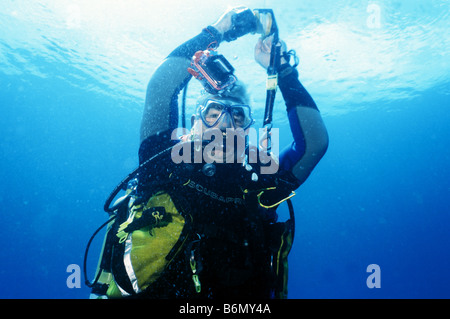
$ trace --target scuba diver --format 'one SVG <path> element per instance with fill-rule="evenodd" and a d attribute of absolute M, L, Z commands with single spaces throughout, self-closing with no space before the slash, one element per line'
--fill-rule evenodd
<path fill-rule="evenodd" d="M 103 226 L 108 226 L 95 280 L 85 282 L 92 289 L 91 298 L 224 298 L 232 296 L 236 298 L 287 298 L 287 258 L 294 236 L 293 206 L 289 199 L 306 179 L 325 153 L 328 146 L 328 135 L 316 104 L 299 80 L 296 66 L 289 63 L 294 55 L 278 37 L 277 27 L 272 10 L 237 7 L 227 11 L 213 24 L 203 29 L 201 33 L 176 48 L 157 68 L 149 81 L 141 127 L 141 141 L 139 151 L 139 167 L 114 190 L 104 207 L 111 217 Z M 249 33 L 262 34 L 255 47 L 255 59 L 268 73 L 265 125 L 266 134 L 258 147 L 250 145 L 248 137 L 249 131 L 254 122 L 245 85 L 235 77 L 231 64 L 216 51 L 224 41 L 230 42 Z M 277 86 L 281 91 L 285 104 L 293 141 L 277 158 L 271 152 L 271 109 Z M 197 109 L 191 120 L 191 130 L 178 138 L 178 96 L 193 77 L 200 81 L 206 91 L 197 99 Z M 291 220 L 278 223 L 276 210 L 282 202 L 287 202 L 291 213 Z M 126 193 L 111 206 L 112 201 L 122 189 Z M 229 147 L 230 136 L 237 144 Z M 243 147 L 238 151 L 239 140 L 243 140 Z M 261 161 L 265 154 L 271 163 Z M 270 171 L 273 162 L 276 167 Z"/>

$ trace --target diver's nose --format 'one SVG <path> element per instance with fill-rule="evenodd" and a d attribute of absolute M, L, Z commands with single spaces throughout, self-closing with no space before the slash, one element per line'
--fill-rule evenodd
<path fill-rule="evenodd" d="M 218 128 L 223 131 L 224 131 L 228 128 L 233 128 L 233 125 L 231 115 L 227 112 L 224 113 L 218 125 Z"/>

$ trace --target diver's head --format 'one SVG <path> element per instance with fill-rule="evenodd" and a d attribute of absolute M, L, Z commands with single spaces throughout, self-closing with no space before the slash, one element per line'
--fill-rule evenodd
<path fill-rule="evenodd" d="M 214 134 L 214 140 L 218 134 L 222 134 L 222 146 L 225 148 L 227 136 L 235 140 L 235 136 L 244 139 L 246 134 L 248 134 L 248 129 L 254 122 L 249 104 L 249 97 L 245 86 L 242 82 L 237 81 L 232 89 L 220 94 L 206 94 L 201 96 L 197 101 L 197 106 L 196 113 L 191 117 L 192 133 L 192 139 L 206 141 L 210 140 Z M 224 157 L 228 157 L 232 154 L 235 159 L 236 155 L 235 149 L 223 149 L 228 155 L 223 154 Z"/>
<path fill-rule="evenodd" d="M 203 94 L 197 101 L 197 107 L 196 112 L 191 119 L 191 123 L 193 130 L 193 134 L 202 139 L 203 134 L 210 129 L 219 129 L 225 133 L 227 129 L 235 130 L 239 129 L 246 130 L 254 123 L 251 113 L 251 109 L 249 105 L 249 97 L 247 93 L 245 85 L 241 82 L 237 81 L 232 89 L 220 94 Z"/>

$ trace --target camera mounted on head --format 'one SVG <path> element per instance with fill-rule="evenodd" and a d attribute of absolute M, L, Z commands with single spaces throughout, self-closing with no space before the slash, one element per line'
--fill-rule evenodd
<path fill-rule="evenodd" d="M 219 94 L 232 89 L 237 80 L 236 76 L 234 74 L 234 68 L 224 56 L 211 49 L 197 52 L 194 55 L 191 61 L 191 66 L 188 68 L 188 72 L 200 81 L 206 91 L 211 94 Z"/>
<path fill-rule="evenodd" d="M 206 91 L 211 94 L 219 94 L 232 89 L 237 80 L 236 76 L 234 74 L 234 68 L 223 55 L 212 49 L 201 51 L 197 51 L 192 58 L 191 65 L 188 69 L 188 72 L 200 81 Z"/>

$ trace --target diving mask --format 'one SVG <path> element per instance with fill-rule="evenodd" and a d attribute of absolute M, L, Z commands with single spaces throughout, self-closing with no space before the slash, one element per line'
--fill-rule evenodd
<path fill-rule="evenodd" d="M 228 115 L 234 128 L 241 128 L 244 130 L 250 127 L 254 122 L 254 121 L 251 115 L 251 109 L 249 105 L 241 104 L 231 104 L 234 102 L 225 100 L 220 101 L 218 100 L 208 99 L 200 107 L 198 112 L 204 124 L 209 128 L 213 127 L 218 124 L 222 120 L 224 120 L 225 115 Z"/>

